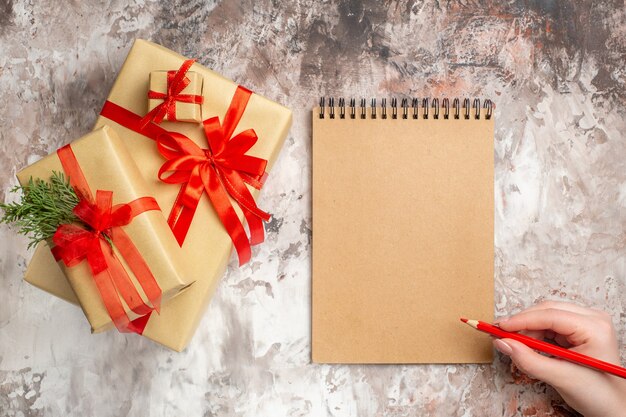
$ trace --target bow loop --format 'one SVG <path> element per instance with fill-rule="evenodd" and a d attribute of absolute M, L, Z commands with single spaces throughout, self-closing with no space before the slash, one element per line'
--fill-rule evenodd
<path fill-rule="evenodd" d="M 156 140 L 159 153 L 166 159 L 171 159 L 178 156 L 189 155 L 198 156 L 200 157 L 205 156 L 205 151 L 194 142 L 186 136 L 177 132 L 167 132 L 159 135 Z"/>
<path fill-rule="evenodd" d="M 92 250 L 98 239 L 93 233 L 77 225 L 71 224 L 63 224 L 58 227 L 53 236 L 52 240 L 55 245 L 52 250 L 56 257 L 60 259 L 69 267 L 75 266 L 86 258 L 87 254 Z"/>
<path fill-rule="evenodd" d="M 172 98 L 180 93 L 189 85 L 190 81 L 186 74 L 195 61 L 194 59 L 184 61 L 178 71 L 168 71 L 168 94 L 170 98 Z"/>
<path fill-rule="evenodd" d="M 255 157 L 248 155 L 234 155 L 231 157 L 222 159 L 222 164 L 224 168 L 227 168 L 240 173 L 245 173 L 255 177 L 260 177 L 264 175 L 267 164 L 267 161 L 261 158 Z"/>
<path fill-rule="evenodd" d="M 128 225 L 132 220 L 133 216 L 133 212 L 131 206 L 127 204 L 119 204 L 111 208 L 111 217 L 109 227 L 119 227 Z"/>
<path fill-rule="evenodd" d="M 224 151 L 231 151 L 235 150 L 239 153 L 244 154 L 248 151 L 255 145 L 258 140 L 258 137 L 254 129 L 248 129 L 241 132 L 236 135 L 229 140 L 227 149 Z"/>
<path fill-rule="evenodd" d="M 223 129 L 218 117 L 213 117 L 203 121 L 203 127 L 209 148 L 211 152 L 214 156 L 219 157 L 226 145 L 227 138 L 223 133 Z"/>

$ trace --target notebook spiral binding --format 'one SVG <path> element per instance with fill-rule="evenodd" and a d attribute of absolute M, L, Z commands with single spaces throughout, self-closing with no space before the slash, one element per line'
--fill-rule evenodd
<path fill-rule="evenodd" d="M 381 100 L 381 107 L 377 106 L 376 98 L 371 98 L 370 103 L 371 111 L 369 117 L 376 120 L 380 109 L 380 118 L 385 119 L 398 119 L 398 106 L 401 110 L 400 119 L 419 119 L 421 114 L 422 119 L 439 119 L 442 112 L 443 119 L 461 119 L 481 119 L 481 100 L 475 97 L 472 103 L 469 98 L 464 98 L 462 104 L 460 98 L 454 98 L 450 107 L 450 98 L 443 98 L 440 103 L 439 98 L 424 98 L 421 101 L 417 98 L 408 99 L 403 97 L 399 107 L 397 98 L 392 98 L 390 107 L 388 109 L 386 97 Z M 324 119 L 327 113 L 330 119 L 336 119 L 336 109 L 340 120 L 346 118 L 346 108 L 348 108 L 348 117 L 352 119 L 359 118 L 364 120 L 367 116 L 367 100 L 361 97 L 357 112 L 356 98 L 351 98 L 347 106 L 344 98 L 338 98 L 338 107 L 335 106 L 335 98 L 329 98 L 327 107 L 325 97 L 321 97 L 319 104 L 319 118 Z M 482 107 L 485 120 L 491 119 L 493 111 L 493 104 L 491 100 L 485 98 Z M 449 113 L 452 107 L 453 114 Z"/>

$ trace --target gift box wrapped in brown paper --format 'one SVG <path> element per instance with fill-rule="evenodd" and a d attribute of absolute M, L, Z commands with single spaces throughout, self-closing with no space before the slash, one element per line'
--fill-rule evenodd
<path fill-rule="evenodd" d="M 150 192 L 136 165 L 121 140 L 111 128 L 105 126 L 73 142 L 71 148 L 92 194 L 99 190 L 112 191 L 113 204 L 126 204 L 139 198 L 149 196 Z M 183 261 L 183 252 L 172 235 L 163 213 L 158 210 L 149 210 L 135 216 L 123 229 L 147 265 L 161 290 L 161 301 L 165 303 L 186 288 L 192 281 Z M 37 258 L 45 260 L 47 270 L 41 276 L 51 277 L 61 290 L 63 297 L 80 304 L 91 326 L 93 332 L 98 332 L 111 328 L 113 324 L 86 260 L 68 268 L 60 261 L 61 270 L 46 245 L 42 245 L 38 251 Z M 19 181 L 23 186 L 32 178 L 48 179 L 52 173 L 65 171 L 58 154 L 54 153 L 23 169 L 17 175 Z M 126 273 L 146 305 L 150 304 L 136 277 L 118 252 L 117 257 L 125 267 Z M 131 320 L 138 318 L 122 300 L 122 304 L 127 316 Z M 111 247 L 117 252 L 115 244 Z M 39 263 L 36 259 L 34 265 Z"/>
<path fill-rule="evenodd" d="M 170 120 L 172 114 L 175 121 L 188 122 L 194 122 L 198 123 L 202 121 L 201 110 L 201 103 L 197 103 L 192 100 L 196 97 L 202 98 L 202 76 L 195 72 L 187 72 L 185 75 L 189 82 L 181 91 L 180 94 L 185 96 L 190 100 L 181 102 L 176 102 L 172 107 L 171 114 L 164 113 L 164 120 Z M 169 79 L 174 71 L 159 71 L 155 71 L 150 74 L 150 82 L 149 87 L 152 92 L 163 95 L 167 92 L 171 82 Z M 148 102 L 149 106 L 148 110 L 152 111 L 157 107 L 163 103 L 164 99 L 153 98 L 149 98 Z"/>
<path fill-rule="evenodd" d="M 182 247 L 190 278 L 196 282 L 189 289 L 162 307 L 160 315 L 153 314 L 143 332 L 144 336 L 174 350 L 181 351 L 187 346 L 200 321 L 219 280 L 226 268 L 233 246 L 231 239 L 205 193 L 200 200 Z M 147 113 L 147 98 L 150 72 L 177 70 L 186 58 L 163 47 L 147 41 L 137 40 L 131 49 L 108 98 L 109 102 L 142 116 Z M 251 94 L 234 134 L 253 128 L 258 138 L 257 143 L 246 153 L 267 160 L 267 172 L 276 159 L 291 125 L 292 117 L 290 110 L 260 95 Z M 174 203 L 181 188 L 176 184 L 167 184 L 159 180 L 157 174 L 164 161 L 154 141 L 101 115 L 96 122 L 96 128 L 106 125 L 110 126 L 119 133 L 136 162 L 150 190 L 150 194 L 156 198 L 166 217 Z M 196 63 L 189 69 L 203 77 L 203 91 L 202 118 L 217 117 L 223 121 L 238 87 L 237 84 Z M 49 250 L 41 245 L 37 248 L 24 278 L 32 284 L 64 299 L 71 301 L 75 299 L 51 257 Z M 179 132 L 187 136 L 201 148 L 207 148 L 207 140 L 201 124 L 165 122 L 160 125 L 166 130 Z M 258 190 L 251 190 L 255 197 Z M 243 215 L 238 211 L 240 220 Z"/>

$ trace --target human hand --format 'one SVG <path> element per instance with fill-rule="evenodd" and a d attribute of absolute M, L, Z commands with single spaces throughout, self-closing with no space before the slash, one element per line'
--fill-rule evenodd
<path fill-rule="evenodd" d="M 569 405 L 586 417 L 626 417 L 626 380 L 611 375 L 560 359 L 541 355 L 525 345 L 512 339 L 494 339 L 494 347 L 502 353 L 510 357 L 519 369 L 530 376 L 552 385 Z M 536 305 L 516 315 L 495 321 L 503 330 L 523 333 L 538 339 L 553 339 L 559 346 L 620 366 L 620 357 L 616 334 L 609 314 L 599 310 L 585 308 L 574 304 L 555 301 L 547 301 Z"/>

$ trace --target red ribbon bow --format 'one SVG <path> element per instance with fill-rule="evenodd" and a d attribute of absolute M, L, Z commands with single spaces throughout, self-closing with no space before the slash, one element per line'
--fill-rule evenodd
<path fill-rule="evenodd" d="M 246 184 L 258 189 L 262 187 L 265 177 L 266 160 L 245 154 L 259 139 L 252 128 L 232 136 L 248 102 L 251 92 L 243 87 L 238 87 L 222 124 L 217 116 L 206 120 L 203 125 L 208 144 L 208 149 L 202 149 L 186 136 L 176 132 L 170 132 L 159 135 L 157 139 L 158 150 L 167 160 L 160 169 L 158 175 L 160 180 L 172 184 L 183 184 L 169 217 L 168 221 L 178 241 L 182 245 L 201 196 L 205 191 L 232 240 L 238 255 L 240 265 L 248 262 L 251 256 L 251 246 L 261 243 L 264 238 L 263 221 L 269 221 L 270 215 L 258 208 L 255 201 Z M 250 231 L 250 239 L 246 234 L 244 227 L 231 203 L 230 198 L 238 204 L 247 220 Z"/>
<path fill-rule="evenodd" d="M 69 176 L 71 184 L 79 197 L 79 202 L 72 211 L 87 227 L 75 224 L 63 224 L 58 227 L 52 239 L 55 246 L 51 249 L 56 260 L 62 260 L 67 267 L 72 267 L 86 259 L 107 311 L 120 332 L 141 332 L 145 324 L 141 318 L 131 322 L 126 313 L 120 299 L 121 296 L 132 311 L 141 316 L 146 316 L 153 310 L 160 311 L 161 290 L 145 261 L 122 227 L 129 224 L 135 216 L 149 210 L 160 210 L 156 200 L 150 197 L 139 198 L 127 204 L 112 205 L 113 192 L 109 191 L 97 190 L 94 202 L 81 169 L 70 146 L 66 145 L 57 151 L 65 172 Z M 142 288 L 152 306 L 148 306 L 142 299 L 124 267 L 113 250 L 112 245 L 117 249 Z"/>
<path fill-rule="evenodd" d="M 203 104 L 203 96 L 190 94 L 181 94 L 182 91 L 189 85 L 190 81 L 186 74 L 195 61 L 193 59 L 184 61 L 180 68 L 176 71 L 167 71 L 167 89 L 166 93 L 158 92 L 151 90 L 148 93 L 148 99 L 159 99 L 164 101 L 149 112 L 141 120 L 141 126 L 143 127 L 152 121 L 158 124 L 162 122 L 166 115 L 169 121 L 176 121 L 176 103 L 179 102 L 199 104 Z"/>
<path fill-rule="evenodd" d="M 159 151 L 167 160 L 159 170 L 159 178 L 166 183 L 180 183 L 182 186 L 168 218 L 168 223 L 173 231 L 178 242 L 182 246 L 202 194 L 206 191 L 209 198 L 233 242 L 238 254 L 240 265 L 246 263 L 251 257 L 251 246 L 262 242 L 264 238 L 263 220 L 267 221 L 270 216 L 259 209 L 245 183 L 257 189 L 261 188 L 267 175 L 264 170 L 268 161 L 244 154 L 257 142 L 258 138 L 254 130 L 250 129 L 232 136 L 244 112 L 252 92 L 244 87 L 238 86 L 224 118 L 222 125 L 217 116 L 204 121 L 203 125 L 209 148 L 203 149 L 181 133 L 167 131 L 157 124 L 151 123 L 144 125 L 140 116 L 110 101 L 106 101 L 100 115 L 157 142 Z M 250 239 L 246 233 L 231 203 L 231 198 L 239 205 L 249 225 Z"/>

